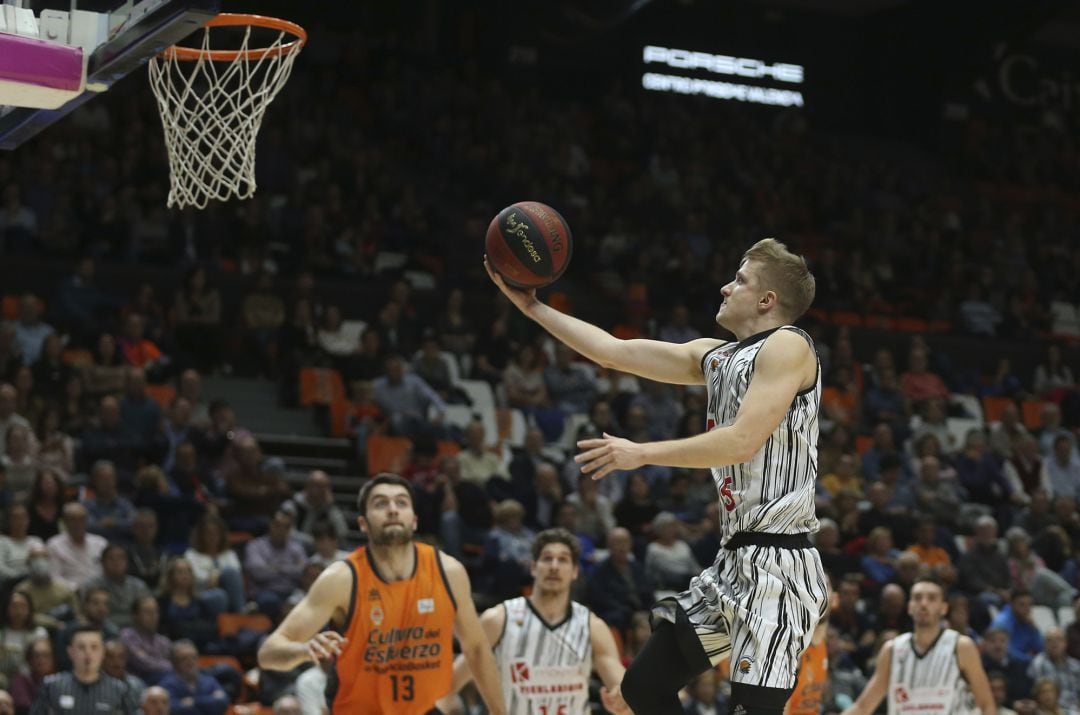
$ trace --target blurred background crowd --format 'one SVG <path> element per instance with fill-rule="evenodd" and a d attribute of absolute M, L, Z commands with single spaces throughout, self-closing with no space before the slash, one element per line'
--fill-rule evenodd
<path fill-rule="evenodd" d="M 648 637 L 647 609 L 658 593 L 681 590 L 718 550 L 716 490 L 709 471 L 650 467 L 593 482 L 571 460 L 577 438 L 604 432 L 640 441 L 686 437 L 704 430 L 704 389 L 661 385 L 591 365 L 541 333 L 500 297 L 481 270 L 481 239 L 500 207 L 528 197 L 563 211 L 577 236 L 571 270 L 542 297 L 621 336 L 681 341 L 718 334 L 712 316 L 746 246 L 771 234 L 806 256 L 817 279 L 818 297 L 803 324 L 816 339 L 823 379 L 817 543 L 838 596 L 828 629 L 829 677 L 823 712 L 841 711 L 864 686 L 882 641 L 909 627 L 905 594 L 916 577 L 933 573 L 949 588 L 951 626 L 977 639 L 1001 708 L 1046 715 L 1080 711 L 1080 512 L 1080 383 L 1080 263 L 1075 132 L 1067 116 L 1021 124 L 987 116 L 953 123 L 930 143 L 819 129 L 797 110 L 702 104 L 708 100 L 649 95 L 618 81 L 591 98 L 548 91 L 485 72 L 462 38 L 453 51 L 410 40 L 393 16 L 351 34 L 316 21 L 292 81 L 272 107 L 258 147 L 256 198 L 192 213 L 165 211 L 168 175 L 154 108 L 142 83 L 131 79 L 16 153 L 0 155 L 0 508 L 0 683 L 25 713 L 45 674 L 66 667 L 66 644 L 80 623 L 101 627 L 109 640 L 106 671 L 138 685 L 165 687 L 175 712 L 224 712 L 232 702 L 298 700 L 303 712 L 318 713 L 321 672 L 259 673 L 251 660 L 260 637 L 295 604 L 323 568 L 359 543 L 354 496 L 362 476 L 396 470 L 413 482 L 420 534 L 467 563 L 480 607 L 523 592 L 535 532 L 564 525 L 585 545 L 575 595 L 610 624 L 628 660 Z M 274 435 L 235 384 L 252 384 L 322 436 L 293 441 Z M 723 687 L 710 672 L 687 693 L 687 712 L 724 711 Z"/>

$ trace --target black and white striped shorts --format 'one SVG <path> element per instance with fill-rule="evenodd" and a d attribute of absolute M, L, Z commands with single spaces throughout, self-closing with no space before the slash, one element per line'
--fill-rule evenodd
<path fill-rule="evenodd" d="M 653 608 L 653 618 L 673 622 L 679 630 L 679 642 L 689 663 L 701 661 L 701 649 L 712 666 L 730 656 L 731 681 L 748 685 L 788 689 L 794 687 L 801 654 L 810 643 L 816 625 L 826 613 L 828 597 L 825 575 L 817 549 L 812 548 L 806 535 L 784 535 L 739 533 L 719 552 L 714 564 L 692 580 L 688 589 L 673 598 L 661 601 Z"/>

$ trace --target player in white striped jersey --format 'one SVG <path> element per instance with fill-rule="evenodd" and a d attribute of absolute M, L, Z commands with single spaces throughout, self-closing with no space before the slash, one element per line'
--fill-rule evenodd
<path fill-rule="evenodd" d="M 608 626 L 585 606 L 570 599 L 571 586 L 578 576 L 581 547 L 577 538 L 564 528 L 552 528 L 539 533 L 533 545 L 533 587 L 530 596 L 510 599 L 487 610 L 481 617 L 481 623 L 494 649 L 509 715 L 583 715 L 589 713 L 589 679 L 594 668 L 604 683 L 605 704 L 612 713 L 630 713 L 618 692 L 625 669 L 619 658 L 617 647 Z M 452 693 L 458 692 L 471 678 L 467 661 L 460 655 L 455 661 Z M 439 709 L 445 712 L 453 709 L 446 698 L 439 702 Z"/>
<path fill-rule="evenodd" d="M 883 698 L 887 698 L 887 715 L 965 715 L 977 708 L 984 715 L 996 715 L 997 709 L 978 649 L 970 638 L 941 625 L 949 609 L 942 585 L 930 579 L 918 579 L 912 587 L 907 608 L 913 622 L 913 631 L 893 638 L 881 647 L 873 675 L 856 701 L 842 715 L 873 715 Z"/>
<path fill-rule="evenodd" d="M 663 600 L 653 608 L 653 635 L 628 669 L 620 692 L 638 715 L 678 712 L 678 691 L 694 676 L 730 656 L 732 664 L 731 711 L 747 715 L 780 715 L 794 686 L 800 658 L 827 606 L 826 580 L 819 556 L 807 537 L 816 530 L 814 488 L 817 475 L 818 409 L 821 385 L 816 353 L 809 335 L 791 326 L 812 304 L 816 284 L 803 259 L 773 239 L 763 239 L 746 251 L 733 280 L 724 287 L 715 322 L 735 335 L 737 343 L 704 338 L 681 344 L 649 340 L 620 340 L 593 325 L 561 313 L 536 300 L 535 292 L 512 289 L 489 267 L 489 276 L 520 310 L 568 346 L 601 365 L 662 382 L 706 386 L 709 398 L 706 432 L 689 438 L 638 444 L 609 435 L 579 442 L 581 470 L 599 479 L 616 470 L 632 470 L 648 464 L 682 468 L 711 468 L 718 491 L 723 545 L 714 562 L 676 598 Z"/>

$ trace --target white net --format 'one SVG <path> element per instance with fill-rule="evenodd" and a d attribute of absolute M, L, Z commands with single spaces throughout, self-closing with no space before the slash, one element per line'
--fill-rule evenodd
<path fill-rule="evenodd" d="M 255 161 L 256 139 L 267 107 L 288 80 L 294 61 L 302 46 L 301 42 L 288 43 L 294 37 L 282 30 L 275 41 L 257 49 L 249 50 L 252 26 L 243 27 L 243 40 L 234 60 L 214 60 L 210 44 L 211 27 L 205 28 L 198 59 L 182 61 L 167 51 L 149 61 L 149 78 L 160 112 L 170 167 L 170 188 L 166 206 L 205 208 L 209 200 L 248 199 L 256 192 Z"/>

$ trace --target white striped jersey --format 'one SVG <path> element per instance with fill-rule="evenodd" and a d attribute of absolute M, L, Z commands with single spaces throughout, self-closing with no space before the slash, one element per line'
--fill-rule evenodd
<path fill-rule="evenodd" d="M 974 712 L 973 697 L 960 669 L 957 654 L 958 632 L 950 629 L 943 629 L 938 637 L 926 652 L 920 655 L 914 648 L 913 633 L 905 633 L 893 639 L 887 702 L 887 715 L 899 715 L 907 713 L 922 715 L 959 715 Z"/>
<path fill-rule="evenodd" d="M 820 365 L 815 384 L 797 394 L 784 418 L 762 447 L 747 463 L 711 468 L 720 499 L 721 540 L 725 544 L 736 532 L 764 532 L 778 534 L 813 533 L 818 527 L 815 511 L 815 484 L 818 474 L 818 415 L 821 393 Z M 707 431 L 734 423 L 754 374 L 756 356 L 768 337 L 778 330 L 790 330 L 804 337 L 814 352 L 813 340 L 805 332 L 792 326 L 782 327 L 756 334 L 736 343 L 726 343 L 707 352 L 702 359 L 702 368 L 708 395 Z"/>
<path fill-rule="evenodd" d="M 590 634 L 590 611 L 584 605 L 571 601 L 569 614 L 557 624 L 549 625 L 535 610 L 528 598 L 518 597 L 504 602 L 506 617 L 503 632 L 495 649 L 495 653 L 509 715 L 577 715 L 590 712 L 588 683 L 592 668 L 592 648 Z"/>
<path fill-rule="evenodd" d="M 31 710 L 32 713 L 62 713 L 74 715 L 94 715 L 121 714 L 128 715 L 136 712 L 138 708 L 137 698 L 132 690 L 125 682 L 111 677 L 102 672 L 94 683 L 85 683 L 76 679 L 72 671 L 65 671 L 47 676 L 37 694 Z"/>

